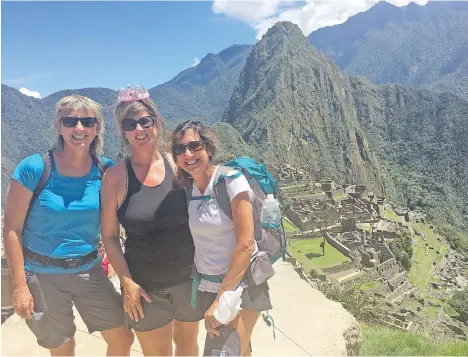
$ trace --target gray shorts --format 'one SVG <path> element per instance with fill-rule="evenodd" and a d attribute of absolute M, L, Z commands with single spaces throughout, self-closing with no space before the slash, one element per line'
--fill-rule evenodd
<path fill-rule="evenodd" d="M 192 278 L 182 284 L 172 287 L 147 292 L 153 302 L 148 303 L 142 298 L 142 305 L 144 314 L 144 318 L 137 322 L 133 320 L 125 313 L 128 326 L 139 332 L 150 331 L 164 326 L 173 320 L 184 322 L 194 322 L 203 319 L 204 312 L 197 306 L 194 310 L 191 305 L 191 298 Z"/>
<path fill-rule="evenodd" d="M 26 270 L 26 277 L 28 286 L 33 296 L 35 308 L 33 319 L 26 319 L 27 324 L 36 337 L 39 345 L 49 349 L 61 346 L 74 336 L 76 330 L 72 308 L 74 304 L 87 327 L 89 332 L 102 331 L 120 327 L 125 325 L 124 313 L 121 296 L 115 289 L 111 281 L 105 275 L 99 263 L 98 265 L 84 272 L 69 274 L 39 274 Z"/>
<path fill-rule="evenodd" d="M 242 308 L 247 310 L 260 312 L 272 309 L 272 307 L 269 295 L 269 287 L 267 282 L 258 286 L 251 286 L 243 290 L 241 297 L 242 301 L 241 306 Z M 199 305 L 203 312 L 207 311 L 214 301 L 217 295 L 216 293 L 204 292 L 198 291 L 197 300 L 197 308 Z"/>

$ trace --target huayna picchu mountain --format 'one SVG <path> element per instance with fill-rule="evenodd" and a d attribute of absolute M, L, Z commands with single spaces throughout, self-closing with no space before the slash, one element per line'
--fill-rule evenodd
<path fill-rule="evenodd" d="M 347 76 L 326 56 L 311 46 L 296 25 L 283 21 L 273 26 L 254 47 L 239 78 L 223 120 L 237 129 L 246 143 L 254 148 L 258 157 L 268 162 L 285 162 L 308 168 L 317 177 L 331 177 L 343 182 L 362 183 L 413 209 L 422 209 L 439 222 L 447 222 L 460 229 L 467 229 L 468 189 L 468 102 L 452 94 L 438 94 L 427 90 L 415 89 L 399 85 L 375 85 L 366 80 Z"/>

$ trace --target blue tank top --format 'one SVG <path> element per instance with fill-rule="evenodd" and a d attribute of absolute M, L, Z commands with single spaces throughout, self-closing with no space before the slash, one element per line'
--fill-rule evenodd
<path fill-rule="evenodd" d="M 59 173 L 54 165 L 49 179 L 45 187 L 34 203 L 24 225 L 22 240 L 23 246 L 39 254 L 58 259 L 74 258 L 86 255 L 96 250 L 100 239 L 100 202 L 101 174 L 97 166 L 93 164 L 90 171 L 87 175 L 80 177 L 74 177 L 64 176 Z M 31 191 L 35 189 L 39 182 L 44 167 L 44 163 L 40 154 L 35 154 L 24 159 L 17 167 L 11 177 Z M 93 261 L 77 268 L 68 269 L 54 266 L 44 266 L 36 262 L 25 261 L 25 269 L 38 273 L 54 274 L 74 273 L 90 269 L 100 262 L 98 257 Z M 107 158 L 103 158 L 104 163 L 109 167 L 114 163 Z"/>

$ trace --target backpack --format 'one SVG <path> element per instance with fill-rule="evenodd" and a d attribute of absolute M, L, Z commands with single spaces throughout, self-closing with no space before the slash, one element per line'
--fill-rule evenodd
<path fill-rule="evenodd" d="M 255 237 L 259 251 L 266 252 L 272 264 L 282 257 L 285 261 L 286 243 L 284 229 L 282 222 L 277 226 L 270 224 L 262 224 L 261 217 L 262 204 L 265 199 L 267 194 L 272 194 L 277 198 L 277 186 L 273 177 L 266 167 L 249 157 L 240 157 L 229 161 L 219 167 L 213 184 L 214 190 L 219 207 L 231 220 L 232 217 L 231 203 L 227 191 L 225 177 L 236 178 L 243 174 L 246 178 L 254 194 L 254 199 L 252 200 Z M 188 201 L 201 198 L 187 196 Z M 234 169 L 239 172 L 233 172 Z M 188 192 L 192 193 L 189 188 Z"/>
<path fill-rule="evenodd" d="M 30 201 L 29 209 L 28 210 L 28 215 L 35 201 L 41 193 L 46 186 L 49 179 L 51 175 L 54 163 L 53 150 L 49 150 L 45 153 L 41 154 L 44 163 L 44 167 L 39 181 L 36 187 L 33 192 L 33 195 Z M 91 154 L 91 159 L 92 157 L 93 163 L 97 166 L 102 176 L 108 167 L 102 160 L 101 157 L 96 156 L 95 154 Z"/>

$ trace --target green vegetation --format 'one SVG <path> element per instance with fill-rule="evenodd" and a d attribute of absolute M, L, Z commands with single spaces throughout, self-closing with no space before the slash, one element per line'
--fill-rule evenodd
<path fill-rule="evenodd" d="M 464 356 L 468 355 L 468 342 L 456 340 L 452 341 L 437 341 L 426 336 L 410 332 L 401 331 L 379 326 L 369 325 L 361 325 L 363 336 L 363 342 L 360 352 L 360 356 L 375 356 L 379 355 L 392 356 Z"/>
<path fill-rule="evenodd" d="M 361 291 L 365 291 L 377 288 L 379 285 L 380 284 L 376 281 L 372 280 L 368 281 L 366 281 L 362 282 L 359 286 L 359 288 Z"/>
<path fill-rule="evenodd" d="M 399 235 L 391 241 L 389 247 L 395 256 L 396 260 L 400 263 L 405 270 L 409 270 L 411 266 L 411 260 L 413 253 L 412 239 L 410 234 L 402 234 L 404 235 Z"/>
<path fill-rule="evenodd" d="M 411 269 L 409 271 L 408 276 L 413 285 L 418 288 L 421 294 L 426 295 L 431 283 L 436 282 L 433 276 L 434 267 L 433 262 L 439 263 L 448 249 L 448 245 L 441 240 L 438 240 L 438 235 L 431 229 L 427 225 L 418 223 L 412 226 L 415 230 L 425 236 L 415 235 L 415 242 L 413 245 L 413 252 Z"/>
<path fill-rule="evenodd" d="M 385 206 L 383 205 L 379 205 L 380 210 L 382 217 L 382 218 L 386 219 L 390 221 L 396 222 L 398 223 L 399 222 L 403 223 L 405 221 L 403 216 L 401 216 L 397 215 L 395 211 L 392 209 L 385 209 Z"/>
<path fill-rule="evenodd" d="M 440 309 L 440 307 L 430 306 L 425 306 L 422 311 L 423 315 L 427 317 L 428 319 L 433 320 L 437 315 Z"/>
<path fill-rule="evenodd" d="M 449 303 L 459 314 L 460 320 L 464 322 L 468 322 L 468 289 L 466 289 L 462 291 L 457 291 L 453 296 L 449 302 Z"/>
<path fill-rule="evenodd" d="M 298 231 L 297 227 L 294 226 L 288 219 L 284 217 L 283 220 L 283 225 L 285 232 L 285 233 L 292 232 L 296 232 Z"/>
<path fill-rule="evenodd" d="M 319 245 L 323 242 L 323 238 L 318 238 L 296 240 L 291 239 L 287 250 L 300 262 L 305 272 L 309 273 L 311 269 L 319 270 L 325 268 L 329 268 L 350 261 L 347 257 L 330 245 L 325 240 L 325 256 L 322 255 L 322 249 Z"/>
<path fill-rule="evenodd" d="M 349 311 L 359 322 L 376 324 L 380 322 L 385 313 L 385 306 L 377 299 L 372 296 L 372 294 L 363 293 L 359 288 L 359 284 L 353 284 L 330 282 L 323 282 L 318 285 L 319 290 L 328 298 L 341 303 L 345 309 Z"/>

